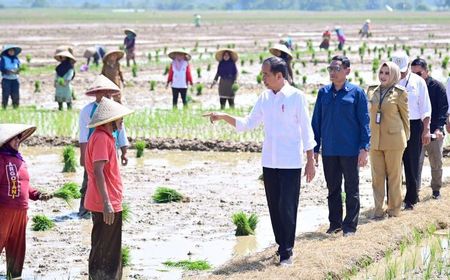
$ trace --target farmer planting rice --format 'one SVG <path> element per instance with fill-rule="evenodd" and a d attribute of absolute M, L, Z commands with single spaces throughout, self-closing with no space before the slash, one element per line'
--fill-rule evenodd
<path fill-rule="evenodd" d="M 313 155 L 313 149 L 316 144 L 312 129 L 308 111 L 308 106 L 304 94 L 299 90 L 289 85 L 287 81 L 287 64 L 283 59 L 276 57 L 270 57 L 263 62 L 262 69 L 264 83 L 267 88 L 259 97 L 250 114 L 244 118 L 240 118 L 217 112 L 210 113 L 203 115 L 210 118 L 211 123 L 222 120 L 235 127 L 237 131 L 244 131 L 256 128 L 262 123 L 264 124 L 265 139 L 263 145 L 262 160 L 264 184 L 275 240 L 278 245 L 279 263 L 283 266 L 290 266 L 293 262 L 293 253 L 300 188 L 301 171 L 303 167 L 307 182 L 311 181 L 315 175 L 315 167 Z M 304 151 L 307 155 L 306 167 L 304 157 Z"/>
<path fill-rule="evenodd" d="M 105 56 L 106 51 L 104 47 L 102 46 L 96 46 L 94 47 L 90 47 L 86 49 L 83 55 L 87 60 L 86 64 L 88 67 L 92 58 L 94 64 L 97 66 L 99 65 L 99 61 Z"/>
<path fill-rule="evenodd" d="M 101 74 L 109 79 L 120 88 L 122 88 L 124 83 L 123 73 L 122 73 L 120 65 L 120 59 L 122 59 L 124 55 L 124 51 L 116 50 L 115 51 L 111 51 L 105 54 L 103 58 L 103 65 Z M 120 93 L 113 96 L 115 101 L 121 103 L 122 101 L 121 97 L 121 93 Z"/>
<path fill-rule="evenodd" d="M 324 32 L 323 31 L 322 37 L 322 41 L 319 47 L 320 49 L 324 48 L 322 49 L 328 50 L 329 48 L 330 41 L 331 37 L 331 31 L 330 33 L 328 26 Z"/>
<path fill-rule="evenodd" d="M 178 97 L 180 94 L 183 103 L 183 107 L 187 107 L 187 95 L 188 83 L 193 87 L 193 82 L 189 62 L 192 56 L 183 50 L 179 49 L 172 51 L 167 55 L 172 59 L 172 62 L 169 69 L 167 82 L 166 84 L 166 88 L 171 84 L 172 92 L 172 104 L 174 109 L 177 109 Z"/>
<path fill-rule="evenodd" d="M 71 82 L 75 76 L 74 63 L 75 65 L 76 60 L 73 56 L 69 51 L 64 51 L 56 54 L 54 57 L 60 63 L 55 70 L 56 71 L 54 83 L 55 89 L 55 100 L 58 104 L 58 108 L 60 111 L 63 110 L 63 103 L 65 102 L 67 105 L 67 109 L 70 110 L 72 109 L 72 87 Z"/>
<path fill-rule="evenodd" d="M 19 77 L 20 67 L 21 63 L 18 56 L 22 50 L 21 48 L 14 45 L 4 45 L 1 55 L 0 68 L 2 75 L 2 108 L 6 109 L 10 97 L 11 97 L 13 108 L 19 108 L 20 93 L 19 95 L 20 89 Z"/>
<path fill-rule="evenodd" d="M 88 183 L 88 177 L 85 164 L 85 154 L 88 141 L 94 131 L 93 127 L 88 129 L 88 125 L 97 109 L 100 102 L 103 97 L 110 98 L 120 94 L 120 88 L 103 75 L 99 75 L 87 91 L 86 95 L 96 97 L 95 101 L 88 104 L 81 110 L 79 118 L 79 128 L 80 132 L 79 136 L 80 152 L 80 165 L 85 168 L 82 186 L 80 191 L 81 195 L 80 206 L 78 216 L 85 218 L 89 217 L 88 212 L 84 207 L 84 199 Z M 126 165 L 128 163 L 128 159 L 126 155 L 129 144 L 124 127 L 122 129 L 112 132 L 116 142 L 116 148 L 121 150 L 121 161 L 122 165 Z"/>
<path fill-rule="evenodd" d="M 215 57 L 217 61 L 219 61 L 218 69 L 213 82 L 211 88 L 216 84 L 220 77 L 219 88 L 219 94 L 220 106 L 224 110 L 227 100 L 230 108 L 234 108 L 234 103 L 235 93 L 232 88 L 237 78 L 238 70 L 237 72 L 236 62 L 238 59 L 238 54 L 234 50 L 228 49 L 223 49 L 216 52 Z"/>
<path fill-rule="evenodd" d="M 124 50 L 126 54 L 126 59 L 127 67 L 131 66 L 130 65 L 130 61 L 131 59 L 133 60 L 133 64 L 136 64 L 135 57 L 135 44 L 136 32 L 132 29 L 127 28 L 127 29 L 123 30 L 126 35 L 126 36 L 124 40 Z"/>
<path fill-rule="evenodd" d="M 0 124 L 0 254 L 6 249 L 6 256 L 7 278 L 20 278 L 21 276 L 25 257 L 26 243 L 26 227 L 28 219 L 27 214 L 29 199 L 36 201 L 41 200 L 46 201 L 52 197 L 47 194 L 39 192 L 31 186 L 28 172 L 27 165 L 19 151 L 20 145 L 23 141 L 32 135 L 36 129 L 36 126 L 21 124 Z"/>
<path fill-rule="evenodd" d="M 123 117 L 132 113 L 132 111 L 122 105 L 107 98 L 103 97 L 99 103 L 98 108 L 92 117 L 88 127 L 95 129 L 90 138 L 86 147 L 85 160 L 85 166 L 88 177 L 88 185 L 84 205 L 86 209 L 92 212 L 93 227 L 91 237 L 91 250 L 89 258 L 89 278 L 94 280 L 115 279 L 120 280 L 122 276 L 121 242 L 122 238 L 122 207 L 123 187 L 117 159 L 115 141 L 113 136 L 113 132 L 122 129 Z"/>
<path fill-rule="evenodd" d="M 294 85 L 294 80 L 292 68 L 291 64 L 292 62 L 293 57 L 290 50 L 285 44 L 276 44 L 275 46 L 269 49 L 270 53 L 275 56 L 281 58 L 286 62 L 287 68 L 288 73 L 287 71 L 288 76 L 286 80 L 288 81 L 290 85 Z"/>

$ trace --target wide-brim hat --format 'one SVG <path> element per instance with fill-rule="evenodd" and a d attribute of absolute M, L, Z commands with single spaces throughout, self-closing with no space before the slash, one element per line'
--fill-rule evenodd
<path fill-rule="evenodd" d="M 0 124 L 0 147 L 7 143 L 12 139 L 18 135 L 21 134 L 20 142 L 22 142 L 34 133 L 36 129 L 36 126 L 23 124 L 13 124 L 7 123 L 9 124 Z"/>
<path fill-rule="evenodd" d="M 68 51 L 67 50 L 65 51 L 60 52 L 56 54 L 55 54 L 54 58 L 58 61 L 60 62 L 62 61 L 62 57 L 65 57 L 70 59 L 74 62 L 76 62 L 76 60 L 74 56 Z"/>
<path fill-rule="evenodd" d="M 87 90 L 85 94 L 89 96 L 94 96 L 100 92 L 105 91 L 112 92 L 114 96 L 115 95 L 120 94 L 120 89 L 117 85 L 104 75 L 101 74 L 96 77 L 94 81 Z"/>
<path fill-rule="evenodd" d="M 90 58 L 95 55 L 96 51 L 96 48 L 94 47 L 88 47 L 84 52 L 83 57 L 86 58 Z"/>
<path fill-rule="evenodd" d="M 0 54 L 5 55 L 8 50 L 13 49 L 15 50 L 15 54 L 16 56 L 21 53 L 22 49 L 19 47 L 18 46 L 9 44 L 10 45 L 4 45 L 2 49 L 2 53 Z"/>
<path fill-rule="evenodd" d="M 66 51 L 70 52 L 73 56 L 74 51 L 73 53 L 73 47 L 68 45 L 60 45 L 62 46 L 58 46 L 55 51 L 55 55 L 61 52 Z"/>
<path fill-rule="evenodd" d="M 225 52 L 229 52 L 232 60 L 235 62 L 237 61 L 239 57 L 237 52 L 235 50 L 231 49 L 221 49 L 216 52 L 215 57 L 217 61 L 221 61 L 223 59 L 223 55 Z"/>
<path fill-rule="evenodd" d="M 109 58 L 110 56 L 114 54 L 117 55 L 117 60 L 118 60 L 122 59 L 125 54 L 124 51 L 118 50 L 113 50 L 108 52 L 104 55 L 103 60 L 105 63 Z"/>
<path fill-rule="evenodd" d="M 281 56 L 281 52 L 282 52 L 286 53 L 289 57 L 289 59 L 292 59 L 293 57 L 291 51 L 283 44 L 277 44 L 273 46 L 275 47 L 271 47 L 269 50 L 272 55 L 279 57 Z"/>
<path fill-rule="evenodd" d="M 173 60 L 174 59 L 175 59 L 176 54 L 180 54 L 185 55 L 186 60 L 190 60 L 191 59 L 191 55 L 187 52 L 181 49 L 176 49 L 169 52 L 168 56 Z"/>
<path fill-rule="evenodd" d="M 126 28 L 125 30 L 124 28 L 124 33 L 126 34 L 131 33 L 135 36 L 137 36 L 137 35 L 136 31 L 130 28 Z"/>
<path fill-rule="evenodd" d="M 112 122 L 132 113 L 134 112 L 131 110 L 119 103 L 109 99 L 105 97 L 103 97 L 100 102 L 87 128 L 92 128 L 96 127 Z"/>

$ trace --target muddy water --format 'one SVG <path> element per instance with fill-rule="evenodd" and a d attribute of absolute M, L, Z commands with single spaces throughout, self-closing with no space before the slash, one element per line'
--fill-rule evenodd
<path fill-rule="evenodd" d="M 132 215 L 131 221 L 123 225 L 123 245 L 131 247 L 131 265 L 126 271 L 126 277 L 140 279 L 178 279 L 182 277 L 182 271 L 175 269 L 169 269 L 161 263 L 168 260 L 193 259 L 206 259 L 216 268 L 234 257 L 254 253 L 271 245 L 274 241 L 263 187 L 257 178 L 261 173 L 259 153 L 229 153 L 162 151 L 145 151 L 144 158 L 136 159 L 134 150 L 130 150 L 130 165 L 120 168 L 125 188 L 124 201 L 130 204 Z M 91 221 L 76 218 L 79 201 L 74 201 L 71 206 L 60 200 L 54 199 L 48 202 L 30 202 L 29 217 L 43 213 L 56 221 L 56 228 L 46 233 L 37 233 L 30 230 L 30 223 L 27 232 L 27 255 L 24 271 L 25 279 L 60 279 L 61 277 L 73 279 L 86 279 L 87 264 L 89 252 Z M 61 148 L 43 148 L 33 147 L 23 149 L 24 156 L 28 163 L 32 184 L 41 190 L 53 191 L 67 181 L 74 181 L 80 184 L 82 179 L 82 168 L 73 174 L 62 174 Z M 320 166 L 314 181 L 308 184 L 302 180 L 297 232 L 316 231 L 319 225 L 327 224 L 326 188 Z M 255 236 L 243 237 L 235 237 L 231 216 L 238 211 L 258 214 L 260 219 Z M 152 202 L 151 196 L 157 186 L 168 186 L 176 189 L 191 199 L 189 203 L 156 204 Z M 372 205 L 372 192 L 370 182 L 370 167 L 361 168 L 361 184 L 360 188 L 362 211 L 368 210 Z M 429 167 L 424 169 L 424 180 L 429 180 Z M 0 275 L 5 275 L 4 266 L 0 265 Z M 4 264 L 4 253 L 0 260 Z"/>

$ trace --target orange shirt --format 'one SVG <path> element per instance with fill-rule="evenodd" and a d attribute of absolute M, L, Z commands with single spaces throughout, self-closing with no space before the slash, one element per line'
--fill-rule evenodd
<path fill-rule="evenodd" d="M 94 162 L 101 161 L 106 161 L 103 172 L 105 179 L 105 184 L 110 201 L 115 212 L 119 212 L 122 211 L 122 197 L 123 188 L 118 163 L 114 138 L 103 126 L 99 126 L 94 131 L 87 144 L 85 159 L 85 166 L 88 176 L 88 184 L 84 204 L 85 208 L 94 212 L 103 212 L 103 201 L 96 184 L 94 172 Z"/>

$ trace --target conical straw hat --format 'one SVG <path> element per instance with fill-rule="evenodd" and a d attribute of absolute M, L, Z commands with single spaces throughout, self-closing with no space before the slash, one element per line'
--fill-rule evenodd
<path fill-rule="evenodd" d="M 124 32 L 125 34 L 130 33 L 134 34 L 134 36 L 138 36 L 137 35 L 136 31 L 130 28 L 126 28 L 125 30 L 124 28 Z"/>
<path fill-rule="evenodd" d="M 125 54 L 124 51 L 118 50 L 112 50 L 114 51 L 110 51 L 105 54 L 103 58 L 103 62 L 106 62 L 109 58 L 110 56 L 114 54 L 117 55 L 117 61 L 121 59 L 122 59 Z"/>
<path fill-rule="evenodd" d="M 89 58 L 95 55 L 96 51 L 96 48 L 94 47 L 88 47 L 85 51 L 83 55 L 84 58 Z"/>
<path fill-rule="evenodd" d="M 15 56 L 16 56 L 21 53 L 22 49 L 19 47 L 18 46 L 9 44 L 10 45 L 4 45 L 1 53 L 2 55 L 6 55 L 5 54 L 8 50 L 13 49 L 15 50 Z"/>
<path fill-rule="evenodd" d="M 281 52 L 285 52 L 289 57 L 289 59 L 292 59 L 293 57 L 289 49 L 283 44 L 277 44 L 273 47 L 269 49 L 270 53 L 274 55 L 275 56 L 279 57 L 281 56 Z"/>
<path fill-rule="evenodd" d="M 100 74 L 96 78 L 93 83 L 87 90 L 85 94 L 90 96 L 94 96 L 100 91 L 106 91 L 113 92 L 113 96 L 114 95 L 120 94 L 120 89 L 117 85 L 104 75 Z"/>
<path fill-rule="evenodd" d="M 7 123 L 9 124 L 0 124 L 0 147 L 4 145 L 4 144 L 8 142 L 16 136 L 20 134 L 22 134 L 20 139 L 20 143 L 26 139 L 34 133 L 36 129 L 36 127 L 32 125 L 20 124 L 11 124 Z"/>
<path fill-rule="evenodd" d="M 229 52 L 232 60 L 235 62 L 238 60 L 238 54 L 235 50 L 231 49 L 220 49 L 222 50 L 218 50 L 215 55 L 216 60 L 220 62 L 223 58 L 224 51 L 225 52 Z"/>
<path fill-rule="evenodd" d="M 69 51 L 73 56 L 73 47 L 68 45 L 60 45 L 62 46 L 58 46 L 55 51 L 55 56 L 58 53 L 65 51 Z"/>
<path fill-rule="evenodd" d="M 70 59 L 74 62 L 76 62 L 76 60 L 72 54 L 68 51 L 64 51 L 57 53 L 54 57 L 57 61 L 61 62 L 62 61 L 61 57 L 65 57 Z"/>
<path fill-rule="evenodd" d="M 109 99 L 105 97 L 103 97 L 100 102 L 97 109 L 94 114 L 87 128 L 92 128 L 96 127 L 112 122 L 132 113 L 133 111 L 119 103 Z"/>
<path fill-rule="evenodd" d="M 188 59 L 188 62 L 191 58 L 191 55 L 187 52 L 181 49 L 174 49 L 176 50 L 172 50 L 168 55 L 172 60 L 175 59 L 176 54 L 181 54 L 185 55 L 187 61 Z"/>

